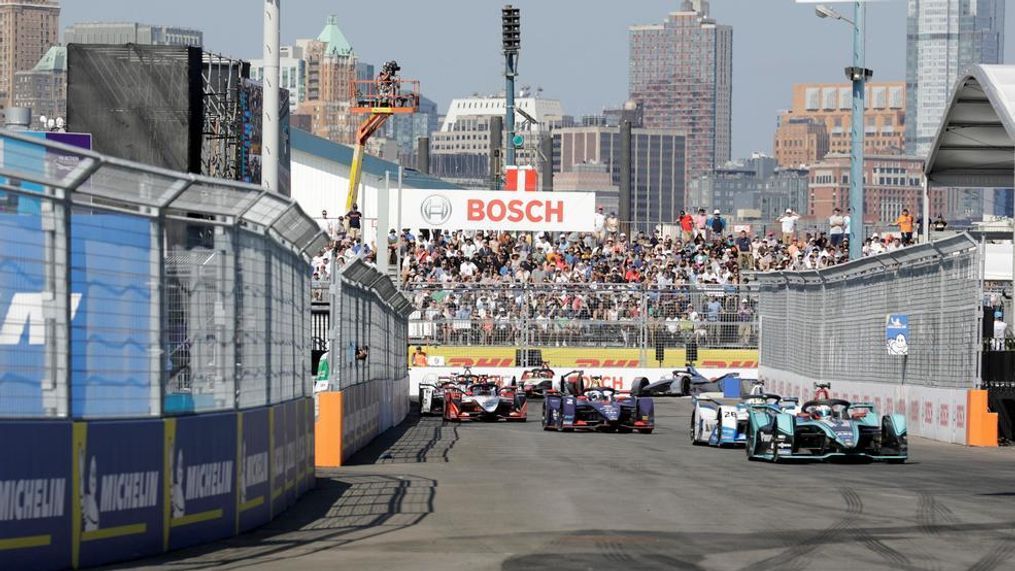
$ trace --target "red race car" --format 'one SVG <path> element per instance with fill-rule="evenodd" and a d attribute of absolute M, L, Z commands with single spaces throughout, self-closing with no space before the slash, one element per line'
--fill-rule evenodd
<path fill-rule="evenodd" d="M 471 384 L 464 390 L 457 387 L 448 388 L 445 392 L 443 419 L 451 421 L 466 421 L 477 420 L 494 421 L 503 420 L 519 422 L 526 422 L 528 405 L 525 395 L 515 387 L 500 387 L 495 383 L 487 381 Z"/>

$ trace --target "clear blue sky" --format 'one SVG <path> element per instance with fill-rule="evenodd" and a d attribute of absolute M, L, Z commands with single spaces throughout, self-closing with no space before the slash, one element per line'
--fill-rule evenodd
<path fill-rule="evenodd" d="M 377 64 L 396 58 L 403 67 L 403 76 L 421 79 L 424 93 L 445 109 L 451 98 L 476 92 L 493 93 L 503 88 L 499 19 L 503 1 L 483 0 L 284 0 L 282 41 L 317 36 L 328 14 L 337 14 L 343 31 L 362 60 Z M 844 81 L 843 69 L 851 59 L 851 31 L 846 23 L 817 19 L 812 6 L 788 0 L 711 0 L 712 16 L 734 28 L 734 82 L 733 155 L 741 157 L 755 150 L 770 151 L 777 111 L 789 106 L 792 83 L 815 81 Z M 546 96 L 561 99 L 568 114 L 579 115 L 622 103 L 627 94 L 628 25 L 660 22 L 681 3 L 677 0 L 509 0 L 522 10 L 521 85 L 542 86 Z M 204 30 L 206 48 L 232 56 L 252 58 L 261 57 L 261 2 L 257 0 L 173 0 L 165 3 L 145 0 L 62 0 L 61 26 L 80 21 L 135 21 L 186 26 Z M 906 0 L 888 0 L 868 6 L 868 63 L 878 80 L 905 79 Z M 1009 13 L 1006 24 L 1006 61 L 1015 61 L 1015 14 Z"/>

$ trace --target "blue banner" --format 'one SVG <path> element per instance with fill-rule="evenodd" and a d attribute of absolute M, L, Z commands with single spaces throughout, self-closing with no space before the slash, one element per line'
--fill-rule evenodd
<path fill-rule="evenodd" d="M 238 414 L 238 425 L 240 430 L 237 479 L 237 532 L 242 532 L 267 523 L 271 519 L 270 506 L 270 484 L 269 413 L 267 407 L 242 412 Z"/>
<path fill-rule="evenodd" d="M 298 461 L 298 451 L 301 432 L 299 422 L 298 411 L 300 403 L 297 399 L 282 404 L 285 410 L 286 440 L 285 463 L 286 468 L 285 475 L 286 506 L 292 506 L 298 498 L 297 482 L 302 476 L 301 465 Z"/>
<path fill-rule="evenodd" d="M 271 406 L 269 413 L 270 436 L 272 449 L 271 482 L 271 500 L 273 517 L 287 508 L 285 493 L 286 465 L 286 411 L 284 403 Z"/>
<path fill-rule="evenodd" d="M 0 464 L 0 569 L 55 569 L 68 567 L 70 563 L 71 530 L 69 525 L 71 509 L 71 424 L 66 422 L 2 421 L 0 425 L 0 442 L 3 446 L 3 460 Z"/>
<path fill-rule="evenodd" d="M 909 329 L 908 316 L 904 314 L 889 314 L 886 318 L 886 344 L 889 355 L 902 356 L 908 355 L 909 337 Z"/>
<path fill-rule="evenodd" d="M 237 447 L 237 421 L 234 412 L 183 417 L 165 420 L 165 445 L 166 493 L 169 500 L 163 514 L 169 533 L 163 537 L 170 550 L 231 536 L 235 530 L 236 496 L 235 488 Z"/>
<path fill-rule="evenodd" d="M 161 552 L 163 544 L 163 454 L 159 444 L 163 436 L 163 420 L 81 422 L 73 424 L 73 476 L 71 521 L 73 542 L 72 559 L 74 566 L 91 567 L 126 559 L 132 559 Z"/>
<path fill-rule="evenodd" d="M 153 300 L 151 289 L 151 221 L 142 217 L 117 214 L 77 214 L 73 215 L 71 239 L 71 290 L 82 294 L 71 332 L 72 370 L 72 414 L 76 417 L 114 417 L 159 415 L 156 387 L 158 372 L 151 369 L 150 350 L 158 346 L 159 324 L 152 324 Z"/>
<path fill-rule="evenodd" d="M 42 379 L 54 372 L 46 370 L 47 336 L 44 311 L 45 286 L 44 243 L 45 238 L 39 217 L 0 213 L 0 286 L 0 416 L 38 417 L 44 415 Z"/>

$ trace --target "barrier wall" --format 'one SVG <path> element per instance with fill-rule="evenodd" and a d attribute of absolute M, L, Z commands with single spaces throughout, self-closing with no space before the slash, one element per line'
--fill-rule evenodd
<path fill-rule="evenodd" d="M 315 429 L 317 435 L 316 446 L 316 459 L 318 467 L 335 467 L 343 465 L 350 457 L 388 429 L 401 423 L 409 412 L 410 379 L 408 376 L 399 380 L 379 381 L 358 384 L 336 391 L 318 393 L 318 412 Z"/>
<path fill-rule="evenodd" d="M 673 368 L 625 368 L 596 367 L 583 369 L 586 376 L 601 376 L 602 385 L 629 391 L 635 378 L 645 377 L 654 382 L 671 373 Z M 420 382 L 431 382 L 443 377 L 462 372 L 462 367 L 420 367 L 410 369 L 408 387 L 409 395 L 415 397 L 418 393 Z M 510 383 L 513 377 L 520 382 L 523 372 L 530 369 L 521 367 L 471 367 L 472 372 L 481 375 L 488 375 L 506 384 Z M 753 379 L 759 376 L 756 368 L 697 368 L 703 376 L 714 378 L 730 373 L 737 373 L 744 379 Z M 555 381 L 559 381 L 560 376 L 569 372 L 569 368 L 553 367 L 556 375 Z"/>
<path fill-rule="evenodd" d="M 541 353 L 541 357 L 554 368 L 623 368 L 628 369 L 641 368 L 642 349 L 636 348 L 599 347 L 593 350 L 587 347 L 547 347 L 531 346 L 529 350 L 538 349 Z M 515 367 L 517 348 L 476 345 L 423 345 L 422 349 L 426 352 L 429 363 L 435 366 L 458 367 Z M 706 349 L 698 348 L 696 364 L 706 369 L 743 368 L 754 369 L 758 364 L 758 349 Z M 665 348 L 662 368 L 672 368 L 686 366 L 686 349 L 680 348 Z M 649 348 L 644 356 L 647 365 L 656 365 L 654 348 Z M 409 345 L 409 363 L 417 345 Z"/>
<path fill-rule="evenodd" d="M 0 569 L 57 569 L 95 566 L 158 554 L 165 551 L 220 539 L 263 525 L 291 505 L 314 484 L 313 401 L 307 398 L 255 409 L 162 419 L 73 421 L 68 420 L 0 421 L 0 437 L 5 457 L 0 466 Z"/>

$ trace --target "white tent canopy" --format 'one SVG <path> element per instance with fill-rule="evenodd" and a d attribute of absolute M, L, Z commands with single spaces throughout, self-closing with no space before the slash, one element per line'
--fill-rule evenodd
<path fill-rule="evenodd" d="M 949 187 L 1012 188 L 1015 184 L 1015 65 L 977 65 L 972 67 L 956 85 L 934 144 L 929 153 L 925 170 L 930 185 Z"/>

